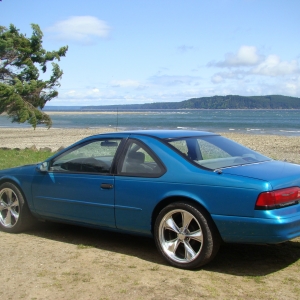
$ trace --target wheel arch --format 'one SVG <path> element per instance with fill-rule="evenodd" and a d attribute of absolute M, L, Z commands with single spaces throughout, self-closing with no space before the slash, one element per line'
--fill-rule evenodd
<path fill-rule="evenodd" d="M 0 185 L 2 185 L 4 183 L 10 183 L 16 186 L 19 190 L 22 195 L 27 206 L 29 206 L 28 200 L 19 181 L 15 178 L 10 176 L 6 176 L 1 178 L 0 179 Z"/>
<path fill-rule="evenodd" d="M 151 231 L 153 235 L 154 231 L 155 221 L 161 210 L 165 207 L 173 203 L 179 202 L 183 202 L 192 205 L 197 208 L 198 208 L 204 213 L 205 213 L 206 217 L 209 218 L 219 235 L 220 235 L 219 231 L 214 221 L 211 216 L 211 215 L 204 205 L 203 205 L 198 201 L 194 199 L 187 196 L 177 195 L 173 195 L 175 196 L 171 196 L 167 197 L 158 203 L 154 209 L 152 213 L 151 222 Z"/>
<path fill-rule="evenodd" d="M 2 183 L 6 183 L 8 182 L 13 184 L 16 185 L 16 186 L 22 193 L 24 197 L 24 192 L 22 190 L 20 182 L 15 178 L 10 176 L 4 176 L 6 177 L 1 177 L 0 180 L 0 185 L 4 184 Z"/>

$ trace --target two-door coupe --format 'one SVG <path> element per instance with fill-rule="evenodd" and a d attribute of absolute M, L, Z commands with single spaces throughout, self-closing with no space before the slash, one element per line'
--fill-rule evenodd
<path fill-rule="evenodd" d="M 221 242 L 248 243 L 280 243 L 300 236 L 300 165 L 273 160 L 219 135 L 207 132 L 175 130 L 163 130 L 161 131 L 141 131 L 119 132 L 88 137 L 63 150 L 40 164 L 24 166 L 0 171 L 0 228 L 4 231 L 13 233 L 25 230 L 31 222 L 32 218 L 64 222 L 154 237 L 158 250 L 172 266 L 187 269 L 197 268 L 211 261 L 218 251 Z"/>

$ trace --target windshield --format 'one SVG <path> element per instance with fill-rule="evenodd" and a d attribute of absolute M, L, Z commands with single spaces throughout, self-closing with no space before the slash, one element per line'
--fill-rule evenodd
<path fill-rule="evenodd" d="M 247 164 L 257 163 L 270 160 L 272 160 L 265 156 L 228 139 L 221 136 L 204 136 L 202 137 L 195 137 L 167 140 L 168 143 L 179 151 L 189 160 L 201 166 L 212 170 Z"/>

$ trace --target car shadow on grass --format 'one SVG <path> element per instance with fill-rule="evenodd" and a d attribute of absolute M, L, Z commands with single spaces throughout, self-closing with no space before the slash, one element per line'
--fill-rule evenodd
<path fill-rule="evenodd" d="M 300 239 L 299 239 L 276 245 L 257 245 L 235 244 L 223 244 L 214 260 L 202 268 L 207 271 L 234 275 L 239 276 L 264 276 L 286 268 L 300 259 Z M 44 238 L 76 245 L 92 247 L 99 249 L 136 257 L 154 263 L 164 265 L 168 265 L 159 253 L 152 238 L 131 235 L 82 227 L 65 224 L 61 224 L 49 222 L 42 222 L 26 233 L 28 234 Z"/>
<path fill-rule="evenodd" d="M 284 243 L 273 245 L 261 245 L 239 244 L 223 244 L 220 248 L 219 252 L 215 258 L 211 263 L 204 267 L 205 270 L 210 271 L 230 274 L 238 276 L 264 276 L 279 271 L 300 260 L 300 239 L 296 240 L 290 241 Z"/>
<path fill-rule="evenodd" d="M 82 248 L 87 247 L 91 247 L 107 251 L 114 252 L 137 257 L 150 262 L 167 265 L 164 260 L 159 254 L 156 248 L 154 240 L 152 238 L 135 235 L 125 234 L 112 231 L 96 229 L 92 228 L 60 223 L 44 222 L 40 222 L 25 233 L 28 234 L 43 238 L 52 240 L 76 245 Z"/>

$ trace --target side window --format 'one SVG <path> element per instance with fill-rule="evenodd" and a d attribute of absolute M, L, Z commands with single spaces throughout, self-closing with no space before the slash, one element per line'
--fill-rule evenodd
<path fill-rule="evenodd" d="M 226 152 L 218 147 L 204 140 L 202 140 L 198 139 L 198 143 L 200 148 L 203 159 L 204 160 L 211 159 L 213 159 L 226 158 L 231 156 Z"/>
<path fill-rule="evenodd" d="M 169 143 L 187 157 L 191 160 L 195 161 L 196 160 L 202 160 L 203 158 L 198 144 L 196 139 L 192 139 L 191 138 L 187 139 L 177 140 L 173 141 L 169 142 Z"/>
<path fill-rule="evenodd" d="M 158 177 L 162 175 L 164 171 L 164 168 L 154 154 L 152 154 L 150 150 L 146 148 L 146 146 L 141 143 L 137 141 L 132 141 L 127 145 L 124 158 L 118 167 L 118 174 L 121 175 L 135 176 L 150 177 Z"/>
<path fill-rule="evenodd" d="M 184 139 L 172 141 L 168 142 L 183 154 L 189 159 L 192 161 L 203 161 L 211 159 L 216 159 L 232 157 L 230 155 L 219 147 L 205 140 L 197 138 L 190 138 L 188 139 Z"/>
<path fill-rule="evenodd" d="M 170 144 L 182 153 L 186 155 L 187 157 L 188 153 L 188 149 L 187 144 L 185 139 L 181 140 L 178 140 L 169 142 Z"/>
<path fill-rule="evenodd" d="M 108 139 L 106 140 L 100 140 L 92 141 L 76 147 L 68 151 L 57 157 L 51 162 L 50 167 L 50 171 L 72 172 L 95 173 L 110 173 L 112 162 L 121 141 L 120 139 Z"/>

